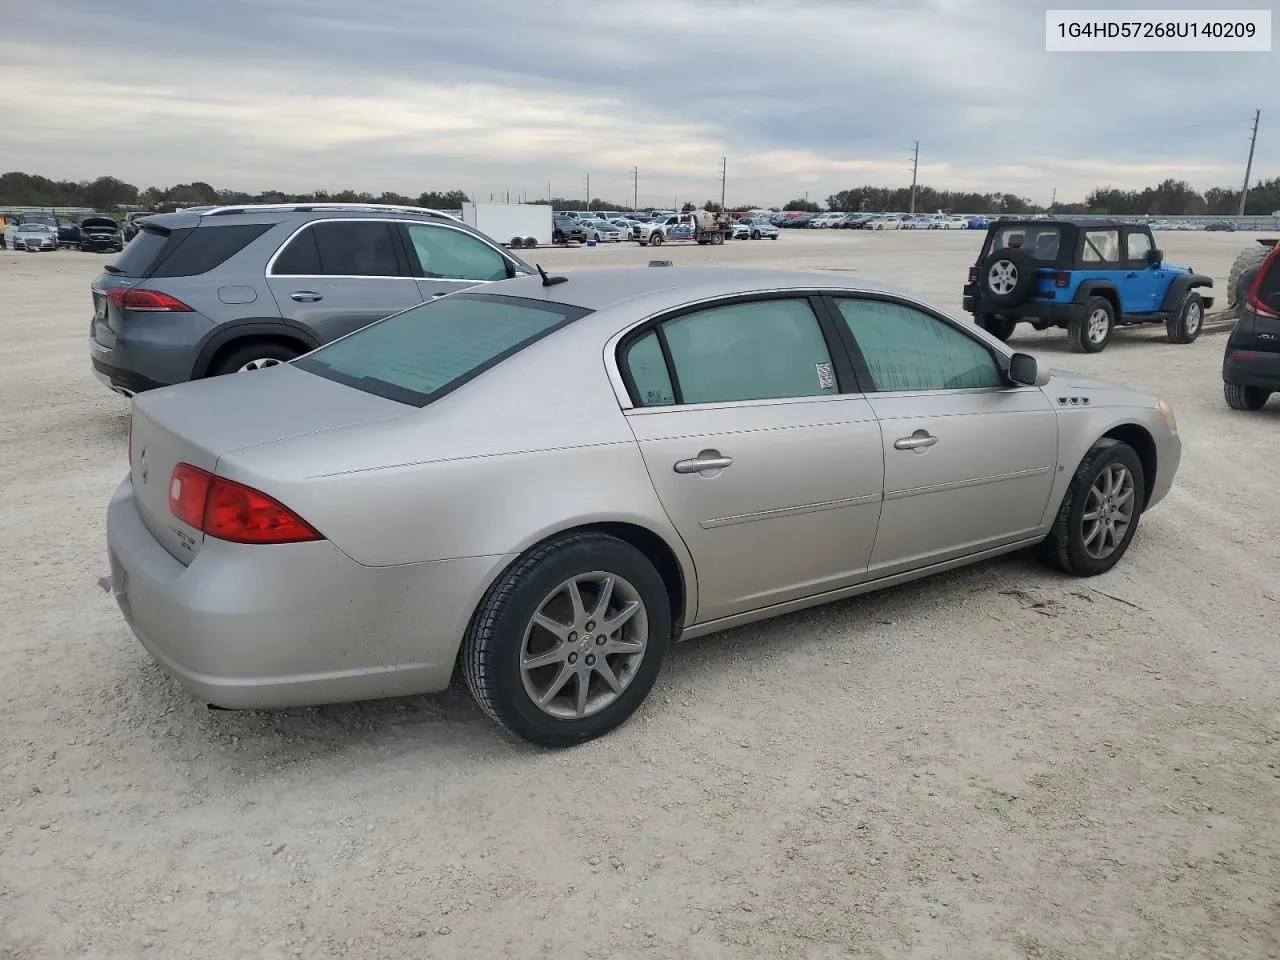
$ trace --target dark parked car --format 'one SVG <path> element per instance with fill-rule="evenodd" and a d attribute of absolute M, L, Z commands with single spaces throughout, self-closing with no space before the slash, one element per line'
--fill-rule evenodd
<path fill-rule="evenodd" d="M 95 375 L 113 390 L 126 395 L 189 380 L 277 365 L 401 310 L 479 283 L 534 273 L 534 268 L 502 248 L 500 244 L 449 215 L 428 209 L 372 204 L 237 205 L 148 217 L 137 236 L 91 285 L 93 312 L 88 346 Z"/>
<path fill-rule="evenodd" d="M 572 215 L 562 215 L 558 214 L 553 217 L 553 243 L 564 244 L 572 240 L 584 243 L 587 239 L 587 231 L 576 213 Z"/>
<path fill-rule="evenodd" d="M 1257 270 L 1242 304 L 1239 318 L 1226 343 L 1222 374 L 1225 398 L 1229 406 L 1236 410 L 1256 411 L 1264 406 L 1273 392 L 1280 392 L 1280 245 L 1276 245 Z"/>
<path fill-rule="evenodd" d="M 123 250 L 124 243 L 119 226 L 115 220 L 107 216 L 96 215 L 83 218 L 78 226 L 79 236 L 78 244 L 81 250 L 97 252 L 119 252 Z"/>
<path fill-rule="evenodd" d="M 57 218 L 58 243 L 60 247 L 78 247 L 81 242 L 81 232 L 79 224 L 72 220 L 64 218 Z"/>
<path fill-rule="evenodd" d="M 1204 227 L 1205 231 L 1234 231 L 1237 229 L 1236 224 L 1229 220 L 1224 219 L 1211 222 Z"/>

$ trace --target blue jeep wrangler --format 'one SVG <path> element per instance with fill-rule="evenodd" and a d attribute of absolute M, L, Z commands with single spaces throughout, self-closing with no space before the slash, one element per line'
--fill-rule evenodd
<path fill-rule="evenodd" d="M 1117 325 L 1165 323 L 1171 343 L 1190 343 L 1198 337 L 1213 299 L 1197 291 L 1213 287 L 1213 280 L 1186 267 L 1166 263 L 1147 225 L 1105 220 L 1036 219 L 1000 220 L 989 227 L 977 264 L 971 267 L 963 298 L 964 309 L 973 314 L 978 325 L 1001 340 L 1008 340 L 1019 321 L 1028 321 L 1039 331 L 1055 325 L 1068 331 L 1070 347 L 1077 352 L 1098 353 L 1106 347 Z"/>

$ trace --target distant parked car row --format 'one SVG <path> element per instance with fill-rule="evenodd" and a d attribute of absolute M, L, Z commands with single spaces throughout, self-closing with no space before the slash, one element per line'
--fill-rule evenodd
<path fill-rule="evenodd" d="M 15 226 L 5 229 L 5 242 L 15 250 L 35 252 L 67 247 L 96 252 L 121 252 L 125 242 L 118 224 L 113 218 L 98 214 L 83 217 L 78 220 L 57 217 L 50 213 L 40 212 L 23 213 Z"/>

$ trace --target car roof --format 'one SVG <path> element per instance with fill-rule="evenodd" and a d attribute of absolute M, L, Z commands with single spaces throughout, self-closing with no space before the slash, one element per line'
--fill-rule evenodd
<path fill-rule="evenodd" d="M 851 292 L 882 293 L 920 302 L 927 302 L 917 295 L 891 286 L 829 273 L 722 267 L 695 268 L 677 267 L 630 267 L 592 269 L 562 273 L 548 271 L 549 276 L 566 276 L 567 281 L 546 286 L 538 275 L 502 281 L 487 288 L 461 292 L 516 297 L 566 304 L 597 311 L 640 297 L 665 294 L 672 306 L 706 298 L 776 291 L 828 289 Z"/>

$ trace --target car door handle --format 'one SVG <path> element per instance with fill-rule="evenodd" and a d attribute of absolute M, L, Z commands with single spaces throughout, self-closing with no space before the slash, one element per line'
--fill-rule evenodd
<path fill-rule="evenodd" d="M 1125 279 L 1132 279 L 1137 278 L 1138 274 L 1135 272 L 1130 272 L 1125 275 Z"/>
<path fill-rule="evenodd" d="M 703 451 L 697 457 L 678 461 L 673 466 L 674 472 L 682 474 L 691 474 L 700 473 L 704 471 L 719 470 L 725 469 L 733 463 L 732 458 L 719 455 L 718 451 Z"/>
<path fill-rule="evenodd" d="M 296 291 L 290 294 L 291 299 L 297 302 L 315 302 L 323 299 L 322 295 L 313 291 Z"/>
<path fill-rule="evenodd" d="M 932 446 L 938 442 L 937 438 L 922 431 L 917 431 L 910 437 L 897 439 L 894 444 L 895 449 L 907 451 L 922 450 Z"/>

